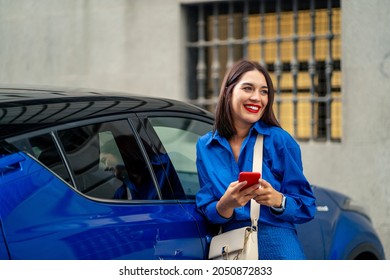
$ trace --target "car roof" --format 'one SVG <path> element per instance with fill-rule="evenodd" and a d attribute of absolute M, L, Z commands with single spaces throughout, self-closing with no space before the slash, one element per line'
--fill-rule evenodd
<path fill-rule="evenodd" d="M 186 112 L 208 117 L 212 117 L 211 113 L 198 107 L 182 101 L 165 98 L 150 97 L 120 92 L 98 91 L 92 90 L 48 87 L 44 88 L 30 88 L 0 87 L 0 139 L 58 124 L 85 120 L 90 118 L 130 113 L 151 112 L 161 112 L 169 110 L 171 112 Z"/>

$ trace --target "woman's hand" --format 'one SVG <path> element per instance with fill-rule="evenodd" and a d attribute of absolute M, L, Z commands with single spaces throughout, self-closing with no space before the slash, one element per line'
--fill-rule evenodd
<path fill-rule="evenodd" d="M 248 201 L 258 195 L 255 191 L 260 187 L 260 184 L 256 184 L 242 190 L 240 189 L 246 185 L 246 181 L 240 182 L 234 180 L 229 186 L 222 197 L 221 197 L 216 206 L 218 213 L 222 216 L 226 218 L 230 218 L 233 214 L 234 209 L 246 205 Z"/>
<path fill-rule="evenodd" d="M 257 189 L 253 191 L 255 193 L 254 198 L 254 199 L 257 203 L 271 207 L 275 207 L 277 208 L 281 207 L 283 197 L 282 193 L 279 192 L 274 189 L 270 183 L 263 179 L 259 179 L 260 184 L 260 188 Z"/>

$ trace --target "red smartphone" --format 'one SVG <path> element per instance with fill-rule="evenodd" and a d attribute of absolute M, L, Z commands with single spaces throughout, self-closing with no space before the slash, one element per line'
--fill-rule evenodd
<path fill-rule="evenodd" d="M 257 184 L 261 176 L 262 175 L 258 172 L 240 172 L 238 182 L 247 181 L 247 184 L 243 187 L 240 189 L 242 190 L 255 184 Z"/>

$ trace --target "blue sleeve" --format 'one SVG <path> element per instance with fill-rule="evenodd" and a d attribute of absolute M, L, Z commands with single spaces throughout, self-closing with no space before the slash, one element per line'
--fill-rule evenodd
<path fill-rule="evenodd" d="M 304 223 L 313 219 L 316 211 L 315 198 L 311 186 L 305 177 L 303 172 L 303 168 L 301 156 L 301 151 L 299 146 L 293 139 L 288 138 L 280 151 L 280 155 L 282 170 L 281 169 L 282 174 L 281 191 L 286 197 L 286 207 L 283 213 L 277 215 L 285 221 L 297 224 Z"/>
<path fill-rule="evenodd" d="M 212 181 L 209 177 L 207 169 L 202 159 L 202 155 L 204 151 L 204 144 L 201 143 L 201 141 L 197 141 L 196 150 L 197 155 L 196 162 L 198 172 L 198 176 L 200 185 L 200 189 L 196 195 L 196 203 L 199 211 L 212 223 L 218 224 L 222 224 L 232 219 L 232 218 L 227 219 L 223 217 L 218 213 L 216 209 L 216 205 L 219 199 L 213 191 L 213 185 Z"/>
<path fill-rule="evenodd" d="M 122 184 L 115 192 L 113 198 L 114 199 L 127 199 L 126 185 Z"/>

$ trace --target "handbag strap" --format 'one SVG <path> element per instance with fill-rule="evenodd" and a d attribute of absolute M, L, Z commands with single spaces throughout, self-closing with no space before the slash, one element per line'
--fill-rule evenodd
<path fill-rule="evenodd" d="M 255 172 L 260 172 L 261 175 L 262 173 L 263 149 L 263 135 L 259 134 L 258 133 L 256 140 L 255 146 L 254 147 L 253 160 L 253 164 L 252 171 Z M 250 210 L 250 214 L 252 225 L 252 227 L 257 227 L 258 222 L 260 214 L 260 204 L 258 203 L 253 199 L 251 199 Z"/>

